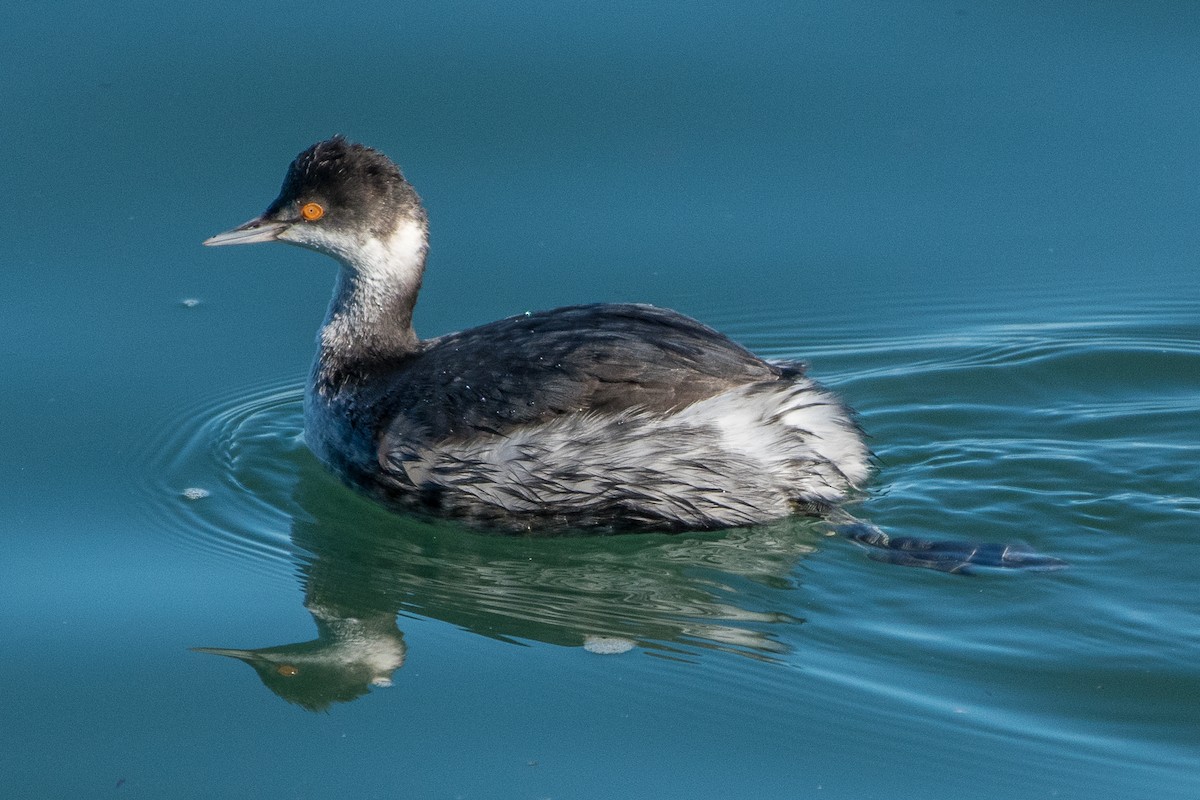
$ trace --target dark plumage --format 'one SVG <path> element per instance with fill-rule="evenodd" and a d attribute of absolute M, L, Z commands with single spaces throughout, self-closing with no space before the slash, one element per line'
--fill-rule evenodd
<path fill-rule="evenodd" d="M 614 414 L 634 407 L 649 413 L 665 414 L 749 382 L 791 379 L 799 370 L 768 364 L 712 329 L 676 313 L 644 305 L 584 305 L 512 317 L 424 343 L 419 356 L 403 360 L 387 379 L 387 413 L 401 416 L 389 429 L 388 438 L 393 438 L 398 427 L 414 428 L 430 439 L 468 435 L 475 429 L 503 435 L 517 425 L 544 422 L 559 415 L 575 413 Z"/>
<path fill-rule="evenodd" d="M 324 225 L 347 228 L 364 228 L 376 237 L 386 237 L 394 229 L 396 220 L 406 216 L 425 219 L 425 212 L 415 191 L 395 164 L 382 154 L 369 148 L 349 143 L 343 137 L 336 137 L 313 146 L 301 153 L 289 167 L 277 198 L 263 216 L 281 215 L 285 218 L 298 220 L 297 203 L 315 201 L 321 203 L 327 212 L 323 219 Z"/>
<path fill-rule="evenodd" d="M 279 196 L 262 216 L 206 242 L 212 245 L 282 240 L 334 256 L 342 266 L 324 326 L 306 400 L 306 439 L 316 454 L 349 482 L 392 504 L 429 509 L 492 526 L 519 530 L 579 527 L 679 529 L 751 524 L 799 510 L 826 509 L 860 484 L 869 472 L 868 453 L 848 412 L 837 399 L 805 376 L 800 365 L 767 363 L 721 334 L 678 313 L 642 305 L 585 305 L 527 314 L 422 342 L 410 325 L 427 252 L 427 219 L 417 196 L 394 164 L 379 152 L 335 138 L 310 147 L 291 164 Z"/>

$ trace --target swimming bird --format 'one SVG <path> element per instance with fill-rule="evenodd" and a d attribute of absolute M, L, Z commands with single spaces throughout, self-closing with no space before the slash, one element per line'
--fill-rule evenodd
<path fill-rule="evenodd" d="M 282 241 L 332 256 L 340 265 L 305 394 L 305 441 L 317 457 L 346 482 L 395 507 L 433 512 L 492 529 L 527 532 L 715 529 L 755 524 L 799 513 L 824 514 L 861 487 L 871 472 L 871 456 L 852 414 L 835 395 L 807 376 L 801 363 L 764 360 L 715 330 L 677 312 L 637 303 L 580 305 L 523 314 L 423 341 L 411 324 L 429 247 L 427 215 L 417 194 L 391 159 L 376 150 L 335 136 L 301 152 L 289 166 L 279 194 L 260 216 L 205 241 L 206 246 Z"/>

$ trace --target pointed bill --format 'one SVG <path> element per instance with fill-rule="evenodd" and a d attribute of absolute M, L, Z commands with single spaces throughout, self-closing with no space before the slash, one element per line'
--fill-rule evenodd
<path fill-rule="evenodd" d="M 276 241 L 282 231 L 288 227 L 287 223 L 265 220 L 260 216 L 229 230 L 211 237 L 202 243 L 207 246 L 215 246 L 269 242 Z"/>
<path fill-rule="evenodd" d="M 238 659 L 247 662 L 258 659 L 258 654 L 251 650 L 224 648 L 195 647 L 190 649 L 195 652 L 224 656 Z"/>

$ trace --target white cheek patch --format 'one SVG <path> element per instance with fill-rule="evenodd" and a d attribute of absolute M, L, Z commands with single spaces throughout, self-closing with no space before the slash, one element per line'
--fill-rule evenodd
<path fill-rule="evenodd" d="M 356 253 L 355 263 L 346 262 L 364 281 L 411 287 L 419 283 L 423 271 L 428 245 L 425 226 L 416 220 L 406 220 L 399 225 L 391 235 L 384 239 L 371 238 Z"/>
<path fill-rule="evenodd" d="M 387 237 L 362 240 L 353 235 L 317 225 L 292 225 L 280 238 L 284 241 L 331 256 L 340 262 L 363 283 L 396 286 L 411 286 L 420 280 L 428 247 L 426 226 L 418 220 L 406 219 Z"/>

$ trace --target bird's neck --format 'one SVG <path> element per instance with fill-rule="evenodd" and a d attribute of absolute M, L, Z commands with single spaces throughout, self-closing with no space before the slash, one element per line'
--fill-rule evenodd
<path fill-rule="evenodd" d="M 412 317 L 423 274 L 427 250 L 427 230 L 423 221 L 404 222 L 389 236 L 371 239 L 363 246 L 333 254 L 341 263 L 331 301 L 318 340 L 319 348 L 316 367 L 318 375 L 338 382 L 370 371 L 371 366 L 396 360 L 416 352 L 420 344 L 412 325 Z"/>

